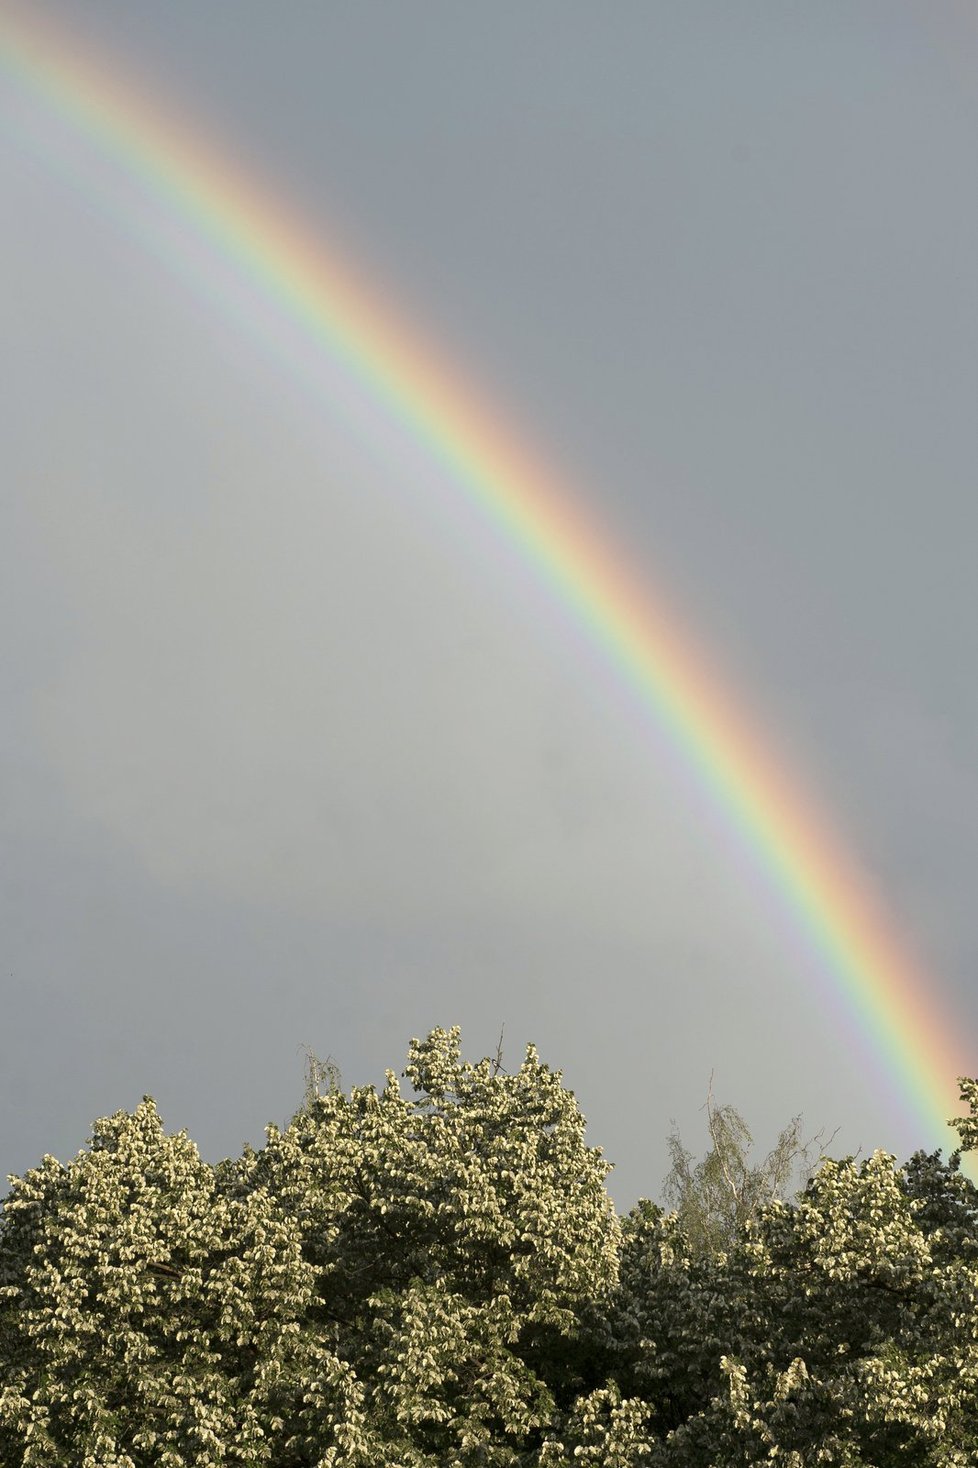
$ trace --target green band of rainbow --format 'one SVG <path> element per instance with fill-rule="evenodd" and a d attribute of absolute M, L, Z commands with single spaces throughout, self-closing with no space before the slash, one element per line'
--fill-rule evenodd
<path fill-rule="evenodd" d="M 821 966 L 902 1095 L 931 1134 L 926 1145 L 948 1145 L 944 1122 L 958 1110 L 955 1077 L 978 1069 L 938 1002 L 937 986 L 917 968 L 855 866 L 667 613 L 586 520 L 572 495 L 514 438 L 450 367 L 330 250 L 289 218 L 282 205 L 206 147 L 202 138 L 83 54 L 77 45 L 31 16 L 0 19 L 0 60 L 5 70 L 102 153 L 126 168 L 241 279 L 264 310 L 270 307 L 314 339 L 318 348 L 366 388 L 380 413 L 399 422 L 451 474 L 453 483 L 530 565 L 603 652 L 671 741 L 765 874 L 786 910 L 820 956 Z"/>

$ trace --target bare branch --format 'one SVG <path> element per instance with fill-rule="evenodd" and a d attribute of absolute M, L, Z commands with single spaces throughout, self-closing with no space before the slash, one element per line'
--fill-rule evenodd
<path fill-rule="evenodd" d="M 495 1076 L 502 1070 L 502 1048 L 504 1029 L 504 1024 L 501 1028 L 495 1059 L 493 1065 L 492 1075 Z"/>

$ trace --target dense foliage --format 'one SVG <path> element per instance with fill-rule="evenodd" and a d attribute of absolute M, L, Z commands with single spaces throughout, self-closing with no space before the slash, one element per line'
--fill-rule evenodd
<path fill-rule="evenodd" d="M 264 1148 L 209 1166 L 185 1134 L 167 1135 L 152 1100 L 95 1123 L 90 1147 L 65 1166 L 49 1156 L 12 1185 L 0 1223 L 0 1462 L 13 1468 L 210 1468 L 211 1464 L 282 1468 L 572 1468 L 725 1468 L 737 1465 L 973 1465 L 978 1462 L 978 1192 L 959 1170 L 959 1155 L 824 1161 L 795 1201 L 763 1197 L 721 1248 L 696 1246 L 679 1219 L 644 1200 L 619 1219 L 604 1187 L 609 1165 L 588 1145 L 576 1101 L 530 1046 L 518 1072 L 462 1062 L 457 1028 L 410 1043 L 408 1099 L 391 1071 L 384 1089 L 313 1090 L 285 1129 L 269 1126 Z M 961 1085 L 971 1115 L 957 1122 L 965 1147 L 978 1143 L 978 1081 Z"/>

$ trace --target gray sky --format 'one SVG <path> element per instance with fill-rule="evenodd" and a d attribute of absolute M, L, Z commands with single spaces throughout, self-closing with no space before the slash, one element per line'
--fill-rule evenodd
<path fill-rule="evenodd" d="M 169 1128 L 187 1127 L 209 1160 L 236 1153 L 300 1101 L 304 1044 L 335 1059 L 348 1086 L 403 1068 L 409 1037 L 459 1022 L 469 1058 L 494 1053 L 501 1026 L 509 1069 L 531 1039 L 576 1092 L 620 1208 L 660 1192 L 671 1120 L 702 1151 L 706 1085 L 742 1110 L 764 1147 L 793 1113 L 838 1134 L 832 1151 L 941 1145 L 893 1103 L 888 1074 L 835 1004 L 824 967 L 785 927 L 631 701 L 509 551 L 469 517 L 421 453 L 394 454 L 379 415 L 372 447 L 140 241 L 160 223 L 91 149 L 0 73 L 0 325 L 6 366 L 0 408 L 5 464 L 0 524 L 3 971 L 1 1172 L 80 1150 L 94 1118 L 154 1094 Z M 32 0 L 121 76 L 146 86 L 297 210 L 430 334 L 542 456 L 583 490 L 592 513 L 705 649 L 872 879 L 978 1052 L 973 874 L 978 867 L 976 498 L 978 22 L 964 3 L 768 3 L 300 4 Z"/>

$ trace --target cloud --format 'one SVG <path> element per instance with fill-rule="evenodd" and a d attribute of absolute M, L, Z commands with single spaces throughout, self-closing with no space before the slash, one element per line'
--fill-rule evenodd
<path fill-rule="evenodd" d="M 327 469 L 311 443 L 294 442 L 282 453 L 282 421 L 252 422 L 223 439 L 231 408 L 216 402 L 206 422 L 182 426 L 184 482 L 170 486 L 171 466 L 148 460 L 126 495 L 82 474 L 35 501 L 35 527 L 56 570 L 71 626 L 62 662 L 34 703 L 44 749 L 80 814 L 110 832 L 160 883 L 209 889 L 247 900 L 363 918 L 381 906 L 390 918 L 472 908 L 586 912 L 596 924 L 632 923 L 648 904 L 642 892 L 657 862 L 660 880 L 684 865 L 656 834 L 663 807 L 681 808 L 656 760 L 655 738 L 630 728 L 622 708 L 599 708 L 597 668 L 551 624 L 527 627 L 533 592 L 508 593 L 505 550 L 488 568 L 458 556 L 404 500 L 399 511 L 355 456 L 340 454 Z"/>

